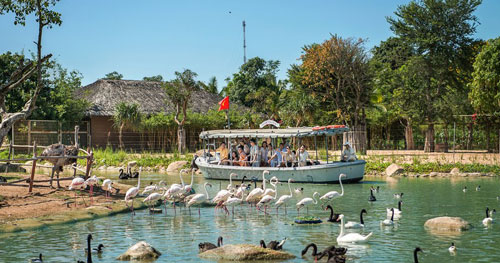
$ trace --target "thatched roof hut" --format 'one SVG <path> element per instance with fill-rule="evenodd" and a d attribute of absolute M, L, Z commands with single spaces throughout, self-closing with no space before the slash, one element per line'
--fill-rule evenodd
<path fill-rule="evenodd" d="M 165 112 L 170 113 L 174 112 L 174 105 L 168 103 L 166 95 L 161 82 L 132 80 L 114 80 L 100 79 L 95 82 L 79 89 L 74 95 L 78 98 L 85 98 L 91 105 L 87 112 L 87 116 L 113 116 L 116 105 L 121 102 L 137 103 L 140 107 L 141 112 L 145 114 L 149 114 L 161 112 Z M 194 112 L 205 113 L 210 109 L 218 106 L 218 102 L 223 99 L 219 95 L 210 93 L 202 89 L 193 93 L 189 105 L 189 109 Z"/>

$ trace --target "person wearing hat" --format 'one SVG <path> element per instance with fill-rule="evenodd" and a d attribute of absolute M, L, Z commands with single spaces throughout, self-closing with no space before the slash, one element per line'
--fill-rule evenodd
<path fill-rule="evenodd" d="M 349 162 L 357 160 L 357 158 L 354 149 L 353 149 L 348 141 L 347 140 L 344 144 L 344 150 L 342 151 L 341 160 L 343 162 Z"/>

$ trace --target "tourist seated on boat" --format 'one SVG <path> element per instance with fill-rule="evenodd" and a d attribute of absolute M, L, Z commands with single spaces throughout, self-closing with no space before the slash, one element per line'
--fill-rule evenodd
<path fill-rule="evenodd" d="M 307 151 L 305 149 L 305 145 L 302 145 L 299 149 L 298 162 L 299 166 L 303 166 L 312 165 L 312 163 L 309 159 L 309 155 Z"/>
<path fill-rule="evenodd" d="M 269 161 L 273 155 L 274 154 L 274 150 L 271 143 L 269 143 L 267 149 L 267 162 L 266 166 L 270 166 L 270 162 Z"/>
<path fill-rule="evenodd" d="M 354 150 L 351 146 L 349 142 L 346 142 L 344 145 L 344 150 L 342 151 L 341 160 L 343 162 L 348 162 L 357 160 L 357 158 Z"/>
<path fill-rule="evenodd" d="M 282 166 L 289 167 L 293 167 L 295 162 L 296 162 L 296 158 L 294 153 L 292 151 L 289 146 L 288 147 L 287 145 L 285 154 L 283 156 L 283 161 Z"/>
<path fill-rule="evenodd" d="M 268 151 L 267 142 L 263 141 L 265 142 L 262 142 L 260 150 L 260 166 L 262 166 L 263 167 L 268 165 Z"/>
<path fill-rule="evenodd" d="M 230 162 L 232 165 L 239 166 L 239 157 L 237 152 L 236 151 L 232 151 L 231 154 Z"/>
<path fill-rule="evenodd" d="M 269 163 L 271 167 L 280 167 L 282 162 L 282 153 L 279 147 L 275 147 L 277 148 L 273 151 L 271 158 L 269 158 L 268 163 Z"/>
<path fill-rule="evenodd" d="M 286 153 L 286 149 L 284 145 L 284 143 L 280 143 L 279 148 L 280 151 L 282 156 Z"/>
<path fill-rule="evenodd" d="M 217 149 L 216 150 L 220 155 L 220 157 L 219 164 L 226 165 L 230 164 L 229 163 L 229 151 L 227 147 L 226 149 L 226 145 L 225 142 L 223 142 L 219 145 L 221 146 Z"/>
<path fill-rule="evenodd" d="M 244 138 L 243 147 L 244 147 L 243 149 L 247 157 L 247 161 L 250 161 L 250 149 L 251 145 L 247 138 Z"/>
<path fill-rule="evenodd" d="M 240 146 L 239 148 L 238 146 L 238 150 L 239 160 L 237 162 L 233 162 L 233 165 L 243 166 L 247 166 L 247 157 L 243 149 L 244 148 Z"/>
<path fill-rule="evenodd" d="M 259 167 L 260 165 L 260 161 L 261 157 L 260 153 L 259 148 L 256 143 L 254 139 L 253 138 L 250 142 L 251 145 L 250 150 L 250 160 L 251 166 L 255 167 Z"/>

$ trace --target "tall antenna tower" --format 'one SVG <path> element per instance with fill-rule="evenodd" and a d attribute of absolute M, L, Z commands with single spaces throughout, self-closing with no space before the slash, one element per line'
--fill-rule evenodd
<path fill-rule="evenodd" d="M 243 21 L 242 23 L 243 27 L 243 43 L 244 55 L 243 60 L 244 58 L 244 65 L 247 62 L 246 57 L 246 35 L 245 30 L 246 24 L 244 20 Z"/>

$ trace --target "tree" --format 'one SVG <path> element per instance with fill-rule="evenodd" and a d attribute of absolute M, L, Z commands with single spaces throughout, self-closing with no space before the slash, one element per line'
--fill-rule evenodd
<path fill-rule="evenodd" d="M 195 80 L 198 74 L 186 68 L 183 72 L 175 72 L 176 78 L 173 80 L 169 81 L 164 84 L 164 88 L 168 99 L 167 104 L 173 104 L 175 108 L 175 114 L 174 119 L 178 126 L 178 150 L 180 153 L 185 151 L 186 147 L 186 142 L 184 126 L 187 118 L 187 110 L 189 105 L 189 101 L 193 92 L 200 89 L 199 82 Z M 182 119 L 179 118 L 179 116 L 182 112 Z"/>
<path fill-rule="evenodd" d="M 104 78 L 102 79 L 113 80 L 119 80 L 123 79 L 123 75 L 117 72 L 118 71 L 113 71 L 113 72 L 106 74 Z"/>
<path fill-rule="evenodd" d="M 115 111 L 113 116 L 114 124 L 119 130 L 119 140 L 120 148 L 122 149 L 124 148 L 123 137 L 123 129 L 134 129 L 139 126 L 142 117 L 139 109 L 139 105 L 135 103 L 131 104 L 124 102 L 119 102 L 115 107 Z"/>
<path fill-rule="evenodd" d="M 163 77 L 160 75 L 155 75 L 157 76 L 145 77 L 142 79 L 145 81 L 150 81 L 159 82 L 163 82 Z M 121 80 L 121 77 L 120 78 Z"/>
<path fill-rule="evenodd" d="M 416 111 L 426 120 L 427 124 L 425 151 L 434 151 L 434 124 L 439 118 L 444 120 L 450 115 L 449 108 L 445 106 L 445 100 L 450 90 L 456 89 L 460 81 L 458 71 L 468 60 L 466 49 L 470 47 L 473 40 L 471 36 L 476 32 L 477 20 L 473 13 L 482 0 L 422 0 L 410 2 L 406 5 L 399 6 L 395 13 L 396 18 L 389 17 L 387 19 L 394 34 L 414 49 L 415 54 L 404 70 L 405 79 L 410 82 L 405 84 L 406 89 L 400 91 L 401 98 L 406 99 L 416 94 L 411 105 L 406 105 L 406 109 Z M 419 73 L 418 77 L 415 72 Z"/>
<path fill-rule="evenodd" d="M 218 94 L 218 85 L 217 80 L 215 76 L 214 76 L 209 79 L 208 83 L 206 83 L 200 82 L 200 86 L 206 91 L 213 94 Z"/>
<path fill-rule="evenodd" d="M 320 44 L 314 44 L 303 47 L 304 53 L 301 57 L 303 73 L 303 85 L 308 87 L 308 93 L 319 100 L 321 107 L 327 111 L 331 112 L 330 117 L 331 121 L 338 119 L 344 123 L 351 127 L 352 133 L 347 136 L 354 136 L 349 140 L 355 144 L 356 150 L 362 152 L 366 151 L 366 130 L 365 109 L 369 102 L 369 96 L 371 92 L 369 84 L 368 58 L 364 46 L 364 40 L 360 39 L 355 40 L 351 38 L 345 39 L 333 34 L 331 38 Z"/>
<path fill-rule="evenodd" d="M 42 64 L 51 57 L 51 54 L 42 57 L 42 43 L 43 29 L 46 27 L 50 28 L 54 25 L 61 25 L 61 15 L 55 11 L 49 10 L 56 4 L 58 0 L 2 0 L 0 3 L 0 15 L 7 13 L 14 13 L 15 17 L 14 24 L 19 24 L 25 26 L 26 17 L 32 14 L 34 14 L 38 23 L 37 54 L 36 65 L 33 61 L 26 63 L 20 61 L 18 69 L 12 73 L 8 81 L 0 85 L 0 112 L 2 119 L 0 126 L 0 145 L 4 138 L 10 130 L 12 126 L 16 121 L 27 118 L 35 108 L 37 96 L 43 88 L 42 77 Z M 5 101 L 7 93 L 20 85 L 37 71 L 37 84 L 32 96 L 25 104 L 23 108 L 20 112 L 10 113 L 6 110 Z"/>
<path fill-rule="evenodd" d="M 229 80 L 227 86 L 223 91 L 230 96 L 232 100 L 250 108 L 251 108 L 257 112 L 263 113 L 271 117 L 275 114 L 272 102 L 277 102 L 284 86 L 280 84 L 276 76 L 280 62 L 271 60 L 267 61 L 258 57 L 256 57 L 251 59 L 246 63 L 242 65 L 238 73 L 233 74 L 233 78 Z"/>

